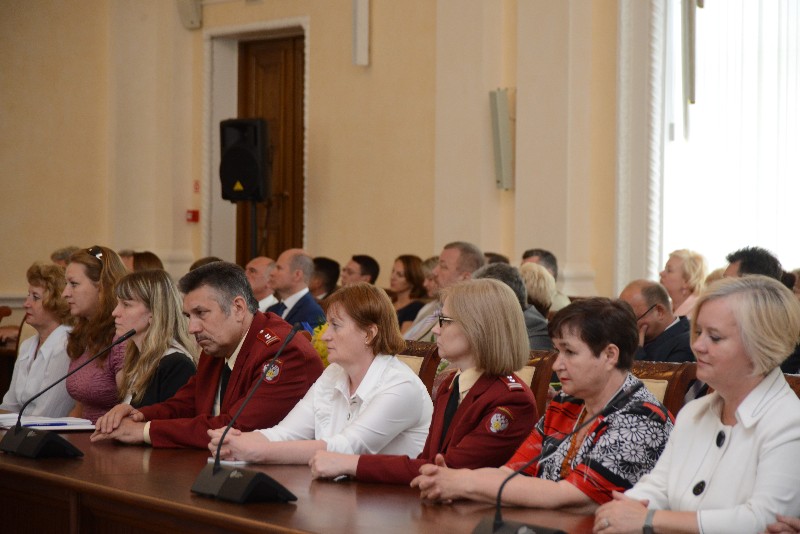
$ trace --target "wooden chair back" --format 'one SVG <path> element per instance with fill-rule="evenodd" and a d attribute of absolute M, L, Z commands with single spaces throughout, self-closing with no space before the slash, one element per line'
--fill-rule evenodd
<path fill-rule="evenodd" d="M 440 360 L 436 343 L 407 340 L 405 349 L 402 354 L 398 354 L 397 357 L 412 369 L 419 377 L 427 389 L 429 394 L 431 394 L 437 370 Z"/>
<path fill-rule="evenodd" d="M 648 390 L 656 396 L 673 415 L 677 415 L 684 403 L 684 397 L 691 382 L 696 376 L 696 364 L 692 362 L 684 362 L 680 363 L 666 362 L 637 361 L 633 363 L 631 371 L 636 377 L 643 381 Z"/>
<path fill-rule="evenodd" d="M 542 350 L 532 350 L 530 359 L 527 365 L 514 373 L 522 380 L 529 384 L 532 391 L 535 397 L 538 412 L 540 416 L 544 415 L 549 399 L 548 393 L 552 374 L 552 369 L 553 363 L 558 354 L 554 351 Z"/>

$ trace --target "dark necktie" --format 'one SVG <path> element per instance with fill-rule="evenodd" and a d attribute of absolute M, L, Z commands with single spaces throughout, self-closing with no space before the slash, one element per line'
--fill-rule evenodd
<path fill-rule="evenodd" d="M 272 312 L 276 314 L 277 315 L 282 317 L 282 315 L 287 308 L 286 304 L 284 302 L 280 302 L 273 306 Z"/>
<path fill-rule="evenodd" d="M 220 397 L 219 395 L 220 403 L 221 408 L 222 403 L 228 383 L 231 374 L 231 370 L 225 361 L 221 374 L 220 381 Z"/>
<path fill-rule="evenodd" d="M 451 393 L 446 406 L 444 415 L 443 424 L 439 449 L 441 451 L 445 438 L 454 415 L 458 408 L 460 395 L 459 388 L 459 375 L 456 375 L 453 381 L 450 389 Z"/>

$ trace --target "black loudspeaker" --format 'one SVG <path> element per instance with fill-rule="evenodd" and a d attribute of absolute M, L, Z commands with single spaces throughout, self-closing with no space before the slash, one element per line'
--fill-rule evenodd
<path fill-rule="evenodd" d="M 264 473 L 225 466 L 217 468 L 215 473 L 215 466 L 212 461 L 200 472 L 191 490 L 194 493 L 236 503 L 263 502 L 283 502 L 296 501 L 297 497 L 282 485 Z"/>
<path fill-rule="evenodd" d="M 19 428 L 13 427 L 8 429 L 0 444 L 0 450 L 8 453 L 31 458 L 54 457 L 80 457 L 84 454 L 77 448 L 57 433 L 26 428 Z"/>
<path fill-rule="evenodd" d="M 269 190 L 268 178 L 270 173 L 267 151 L 267 125 L 263 119 L 229 119 L 220 122 L 221 155 L 220 172 L 222 198 L 233 202 L 242 201 L 264 201 Z"/>

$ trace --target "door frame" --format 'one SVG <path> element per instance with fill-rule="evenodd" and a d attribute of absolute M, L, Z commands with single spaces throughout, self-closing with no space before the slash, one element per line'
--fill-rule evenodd
<path fill-rule="evenodd" d="M 222 200 L 218 172 L 221 156 L 219 126 L 220 121 L 237 116 L 238 81 L 238 45 L 240 41 L 261 39 L 282 36 L 289 32 L 302 33 L 304 41 L 303 120 L 303 247 L 306 242 L 308 187 L 308 109 L 309 79 L 309 29 L 310 21 L 307 16 L 251 23 L 246 25 L 230 26 L 205 30 L 203 34 L 204 45 L 202 153 L 201 214 L 201 256 L 213 255 L 228 261 L 236 261 L 236 204 Z"/>

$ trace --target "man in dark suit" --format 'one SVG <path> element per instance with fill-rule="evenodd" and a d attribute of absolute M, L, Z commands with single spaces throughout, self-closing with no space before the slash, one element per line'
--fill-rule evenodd
<path fill-rule="evenodd" d="M 301 323 L 307 330 L 312 331 L 317 326 L 325 322 L 324 312 L 309 291 L 308 285 L 314 271 L 314 263 L 312 257 L 300 249 L 290 249 L 283 252 L 279 257 L 269 279 L 270 285 L 281 302 L 270 307 L 268 311 L 280 316 L 290 324 Z"/>
<path fill-rule="evenodd" d="M 727 255 L 726 259 L 729 263 L 724 273 L 723 277 L 740 277 L 748 275 L 764 275 L 782 282 L 783 267 L 777 257 L 767 250 L 759 247 L 745 247 Z M 784 373 L 800 374 L 800 344 L 798 344 L 792 354 L 781 364 L 781 368 Z"/>
<path fill-rule="evenodd" d="M 689 322 L 685 317 L 674 317 L 669 296 L 665 288 L 659 283 L 646 280 L 636 280 L 627 285 L 620 295 L 620 299 L 630 304 L 636 314 L 640 337 L 640 346 L 636 354 L 636 360 L 679 362 L 695 361 L 690 345 L 690 331 Z"/>
<path fill-rule="evenodd" d="M 92 440 L 113 439 L 128 443 L 147 443 L 157 447 L 181 447 L 206 448 L 209 441 L 207 430 L 226 426 L 242 405 L 254 384 L 262 379 L 266 363 L 274 356 L 291 329 L 290 325 L 273 314 L 258 312 L 258 305 L 242 268 L 228 262 L 214 262 L 190 272 L 180 280 L 179 287 L 184 296 L 184 312 L 189 318 L 189 333 L 193 335 L 202 349 L 196 374 L 169 400 L 136 410 L 127 404 L 119 404 L 98 420 Z M 323 371 L 321 360 L 312 346 L 303 336 L 297 335 L 285 348 L 280 357 L 271 364 L 260 386 L 235 423 L 236 428 L 246 431 L 273 426 L 281 421 L 302 397 Z"/>

